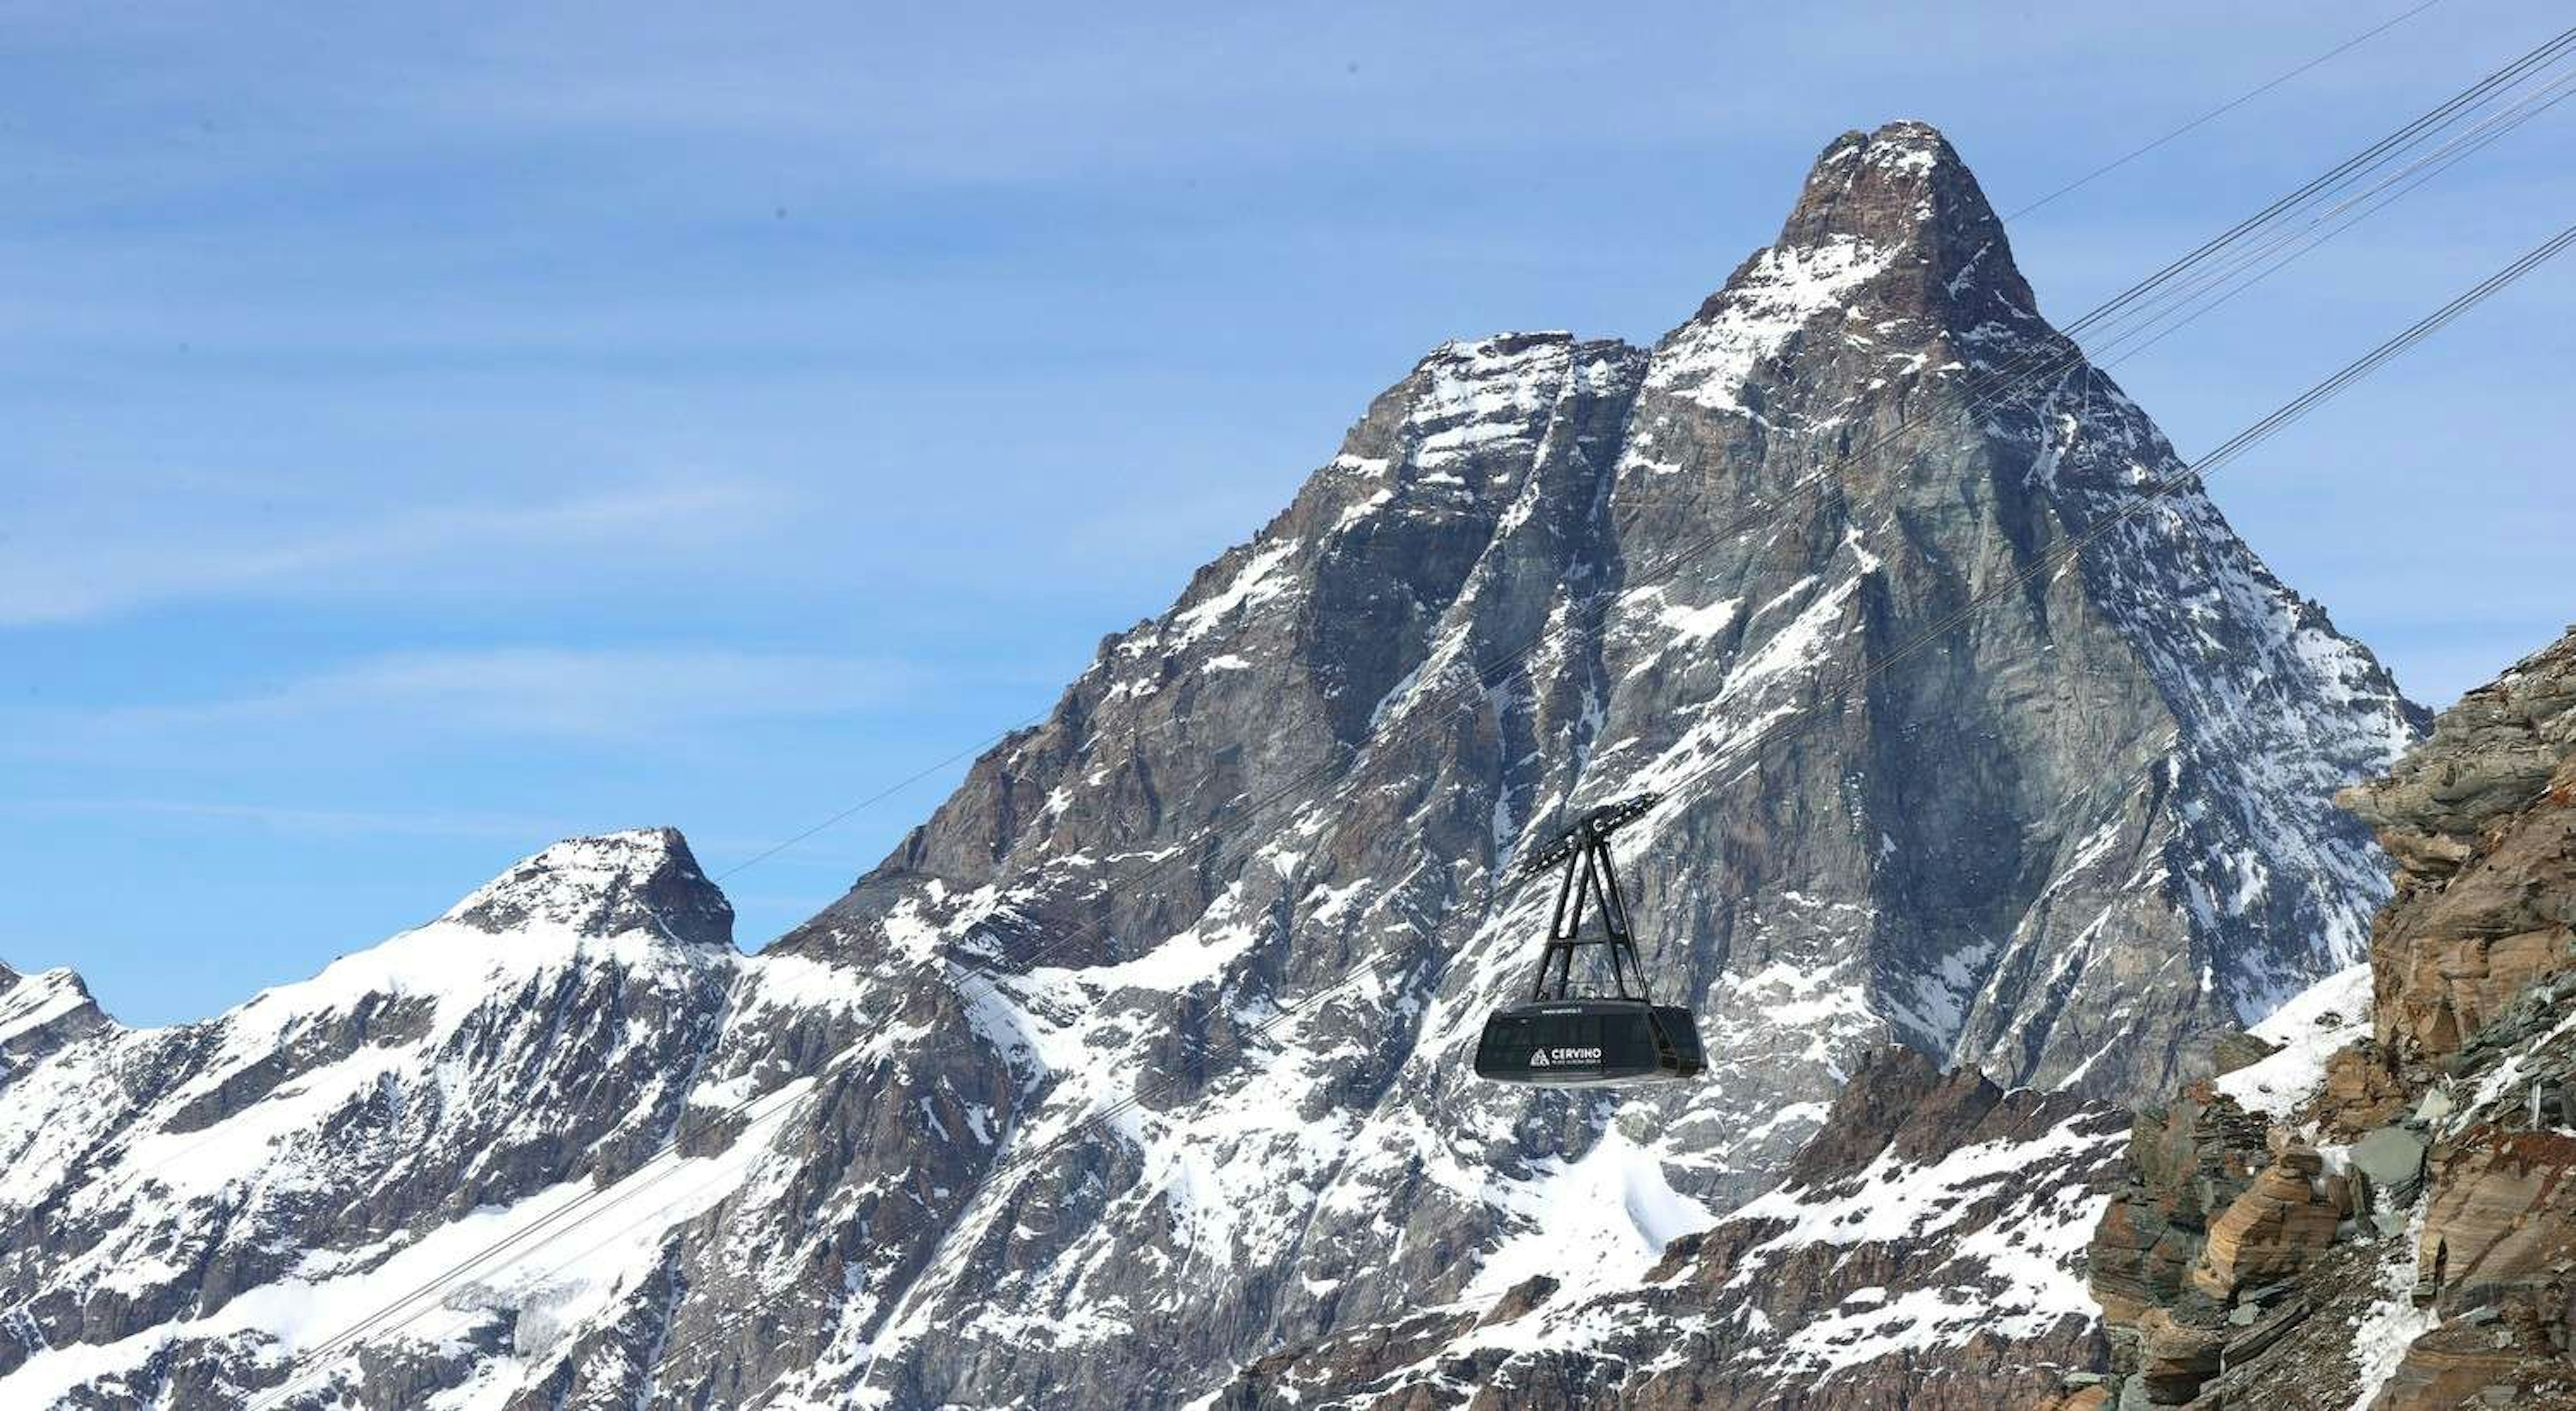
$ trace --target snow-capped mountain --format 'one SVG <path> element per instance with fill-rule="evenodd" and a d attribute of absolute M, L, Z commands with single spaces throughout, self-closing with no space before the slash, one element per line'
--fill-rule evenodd
<path fill-rule="evenodd" d="M 4 1085 L 16 1071 L 76 1040 L 106 1026 L 108 1022 L 75 972 L 58 968 L 28 976 L 0 963 L 0 1085 Z"/>
<path fill-rule="evenodd" d="M 2050 572 L 2050 556 L 2177 464 L 2145 414 L 2081 363 L 2002 400 L 1981 396 L 2005 369 L 2064 356 L 1973 179 L 1936 131 L 1906 122 L 1829 145 L 1777 241 L 1652 349 L 1543 332 L 1444 344 L 1380 397 L 1277 519 L 1200 571 L 1167 613 L 1111 637 L 1044 724 L 1013 736 L 849 895 L 754 958 L 725 945 L 729 914 L 672 834 L 619 834 L 542 853 L 439 921 L 201 1026 L 77 1038 L 0 1088 L 8 1250 L 0 1393 L 226 1404 L 427 1275 L 585 1199 L 541 1252 L 490 1266 L 353 1352 L 293 1362 L 364 1405 L 1157 1405 L 1210 1396 L 1264 1355 L 1556 1279 L 1558 1307 L 1616 1293 L 1790 1169 L 1864 1056 L 1889 1043 L 2078 1100 L 2159 1092 L 2204 1064 L 2208 1040 L 2355 958 L 2385 883 L 2370 841 L 2327 795 L 2388 763 L 2420 723 L 2373 660 L 2267 572 L 2196 488 L 2169 497 Z M 1504 1091 L 1466 1075 L 1483 1013 L 1525 987 L 1545 898 L 1496 879 L 1571 812 L 1650 788 L 1669 798 L 1617 839 L 1658 994 L 1697 1004 L 1714 1077 L 1675 1091 L 1620 1096 Z"/>

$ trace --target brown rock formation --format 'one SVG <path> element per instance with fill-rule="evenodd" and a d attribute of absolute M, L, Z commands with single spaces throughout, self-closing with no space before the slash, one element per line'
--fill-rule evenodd
<path fill-rule="evenodd" d="M 2322 1187 L 2323 1162 L 2313 1149 L 2301 1146 L 2288 1149 L 2211 1223 L 2202 1255 L 2190 1272 L 2193 1285 L 2214 1299 L 2226 1300 L 2242 1285 L 2267 1283 L 2295 1273 L 2333 1240 L 2338 1218 Z"/>
<path fill-rule="evenodd" d="M 2092 1294 L 2114 1325 L 2133 1325 L 2146 1309 L 2175 1299 L 2203 1249 L 2212 1213 L 2229 1210 L 2267 1159 L 2264 1124 L 2229 1099 L 2199 1087 L 2167 1108 L 2142 1111 L 2133 1122 L 2128 1154 L 2132 1175 L 2106 1210 L 2088 1251 L 2088 1276 Z"/>
<path fill-rule="evenodd" d="M 2335 1054 L 2327 1065 L 2322 1092 L 2316 1104 L 2318 1114 L 2330 1130 L 2340 1135 L 2352 1135 L 2393 1121 L 2413 1104 L 2409 1088 L 2385 1060 L 2385 1053 L 2374 1043 L 2349 1047 Z"/>
<path fill-rule="evenodd" d="M 2433 1189 L 2419 1246 L 2419 1269 L 2433 1274 L 2440 1307 L 2450 1310 L 2479 1306 L 2508 1291 L 2526 1290 L 2564 1282 L 2568 1263 L 2576 1258 L 2576 1138 L 2554 1132 L 2514 1132 L 2483 1126 L 2438 1154 Z"/>
<path fill-rule="evenodd" d="M 2338 800 L 2373 827 L 2397 865 L 2397 896 L 2383 914 L 2372 945 L 2377 1040 L 2400 1058 L 2450 1056 L 2533 982 L 2576 969 L 2576 845 L 2576 632 L 2496 681 L 2469 694 L 2439 718 L 2433 735 L 2384 779 L 2344 790 Z"/>

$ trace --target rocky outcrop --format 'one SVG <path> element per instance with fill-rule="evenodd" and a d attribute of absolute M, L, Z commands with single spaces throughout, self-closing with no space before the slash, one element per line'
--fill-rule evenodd
<path fill-rule="evenodd" d="M 2165 1107 L 2147 1109 L 2133 1117 L 2126 1156 L 2133 1179 L 2108 1206 L 2091 1244 L 2088 1269 L 2093 1296 L 2116 1322 L 2133 1322 L 2148 1309 L 2176 1298 L 2193 1272 L 2214 1216 L 2229 1209 L 2250 1187 L 2267 1156 L 2262 1125 L 2231 1101 L 2202 1087 Z"/>
<path fill-rule="evenodd" d="M 1693 1266 L 1769 1271 L 1678 1377 L 1713 1398 L 1778 1385 L 1776 1366 L 1980 1405 L 1971 1369 L 2080 1364 L 2095 1334 L 2073 1307 L 2062 1216 L 2096 1198 L 2089 1174 L 2027 1189 L 1984 1162 L 2091 1171 L 2093 1100 L 2156 1094 L 2209 1069 L 2211 1044 L 2360 954 L 2385 867 L 2331 790 L 2386 768 L 2420 723 L 2370 656 L 2270 574 L 2197 487 L 2140 500 L 2182 465 L 2147 416 L 2044 319 L 1972 174 L 1932 128 L 1900 122 L 1827 145 L 1775 240 L 1651 348 L 1543 332 L 1441 345 L 1375 400 L 1279 516 L 1201 570 L 1165 613 L 1111 636 L 1041 724 L 1008 737 L 850 893 L 749 961 L 724 946 L 729 913 L 667 834 L 620 835 L 536 858 L 438 922 L 213 1023 L 63 1050 L 0 1093 L 14 1251 L 0 1271 L 34 1300 L 0 1331 L 0 1376 L 201 1401 L 211 1385 L 273 1384 L 320 1334 L 282 1309 L 354 1306 L 489 1228 L 598 1190 L 637 1201 L 636 1234 L 502 1265 L 324 1371 L 379 1405 L 455 1384 L 562 1404 L 1184 1405 L 1286 1347 L 1443 1337 L 1471 1362 L 1649 1274 L 1671 1244 L 1788 1179 L 1773 1230 L 1739 1220 Z M 1546 898 L 1503 879 L 1567 815 L 1644 789 L 1668 798 L 1618 837 L 1655 991 L 1699 1010 L 1712 1079 L 1612 1094 L 1525 1091 L 1474 1081 L 1467 1061 L 1484 1014 L 1523 989 Z M 1992 1137 L 1926 1147 L 1865 1111 L 1827 1129 L 1850 1074 L 1888 1045 L 2054 1099 L 1938 1087 L 1909 1095 Z M 1517 1395 L 1590 1395 L 1628 1363 L 1502 1356 Z M 155 1167 L 198 1138 L 230 1154 L 197 1183 Z M 1417 1320 L 1434 1308 L 1480 1326 L 1454 1337 Z M 1938 1240 L 1980 1211 L 1954 1257 Z"/>
<path fill-rule="evenodd" d="M 2376 829 L 2397 864 L 2396 896 L 2376 921 L 2370 952 L 2371 1030 L 2329 1055 L 2297 1040 L 2297 1023 L 2349 1002 L 2322 992 L 2270 1038 L 2285 1048 L 2204 1086 L 2174 1110 L 2192 1113 L 2189 1139 L 2171 1113 L 2142 1116 L 2126 1182 L 2093 1240 L 2091 1284 L 2115 1336 L 2125 1394 L 2152 1405 L 2368 1405 L 2387 1411 L 2473 1406 L 2576 1407 L 2569 1321 L 2576 1263 L 2576 1120 L 2567 1095 L 2576 1074 L 2576 654 L 2574 632 L 2462 701 L 2388 777 L 2343 795 Z M 2278 1156 L 2239 1190 L 2229 1180 L 2262 1144 Z M 2197 1224 L 2216 1194 L 2227 1199 L 2223 1215 Z M 2225 1153 L 2212 1170 L 2203 1132 Z"/>
<path fill-rule="evenodd" d="M 2536 982 L 2576 969 L 2576 855 L 2568 835 L 2576 804 L 2576 639 L 2538 655 L 2444 713 L 2432 737 L 2386 779 L 2347 790 L 2343 802 L 2374 827 L 2396 862 L 2399 903 L 2383 922 L 2372 949 L 2378 1040 L 2388 1065 L 2452 1056 Z"/>
<path fill-rule="evenodd" d="M 2313 1148 L 2292 1143 L 2209 1223 L 2200 1256 L 2190 1272 L 2192 1286 L 2214 1300 L 2227 1301 L 2241 1288 L 2274 1282 L 2296 1273 L 2332 1242 L 2339 1219 L 2348 1212 L 2348 1197 L 2340 1203 L 2326 1186 L 2322 1159 Z"/>

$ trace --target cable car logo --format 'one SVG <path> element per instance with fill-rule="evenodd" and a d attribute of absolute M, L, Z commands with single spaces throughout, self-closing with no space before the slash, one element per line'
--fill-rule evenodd
<path fill-rule="evenodd" d="M 1602 1050 L 1598 1047 L 1539 1049 L 1533 1051 L 1528 1067 L 1545 1067 L 1570 1063 L 1586 1063 L 1598 1065 L 1602 1058 Z"/>

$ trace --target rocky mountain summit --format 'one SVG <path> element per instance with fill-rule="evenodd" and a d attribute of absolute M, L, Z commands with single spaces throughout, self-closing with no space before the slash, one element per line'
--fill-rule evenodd
<path fill-rule="evenodd" d="M 0 963 L 0 1085 L 21 1069 L 76 1041 L 109 1026 L 110 1022 L 96 1004 L 77 973 L 59 968 L 28 976 Z"/>
<path fill-rule="evenodd" d="M 2576 1005 L 2576 630 L 2442 715 L 2430 739 L 2387 776 L 2344 793 L 2345 803 L 2374 826 L 2397 867 L 2397 894 L 2377 920 L 2367 965 L 2325 982 L 2259 1032 L 2250 1063 L 2139 1117 L 2124 1189 L 2092 1242 L 2091 1280 L 2121 1347 L 2121 1404 L 2377 1408 L 2576 1407 Z"/>
<path fill-rule="evenodd" d="M 1661 1385 L 1725 1398 L 1758 1384 L 1708 1339 L 1832 1298 L 1831 1331 L 1783 1363 L 1867 1379 L 2003 1356 L 1990 1316 L 2046 1367 L 2076 1367 L 2091 1326 L 2069 1309 L 2071 1248 L 2011 1234 L 2090 1228 L 2107 1148 L 2101 1101 L 2162 1092 L 2206 1069 L 2211 1042 L 2360 958 L 2384 863 L 2330 792 L 2387 768 L 2421 724 L 2370 655 L 2274 578 L 2194 488 L 2056 558 L 2179 464 L 2148 418 L 2043 319 L 1977 183 L 1937 131 L 1903 122 L 1829 144 L 1775 241 L 1654 347 L 1530 332 L 1444 344 L 1377 399 L 1279 517 L 1201 570 L 1168 612 L 1110 637 L 1043 724 L 1008 738 L 850 894 L 754 957 L 730 947 L 730 911 L 673 833 L 627 833 L 550 848 L 432 923 L 198 1026 L 74 1037 L 0 1089 L 0 1399 L 227 1406 L 266 1386 L 303 1405 L 1176 1405 L 1261 1385 L 1263 1360 L 1470 1309 L 1503 1339 L 1595 1305 L 1701 1338 L 1701 1366 Z M 1497 879 L 1573 812 L 1651 788 L 1668 797 L 1617 839 L 1657 994 L 1698 1008 L 1714 1077 L 1652 1093 L 1508 1091 L 1467 1076 L 1481 1017 L 1524 989 L 1546 898 Z M 1529 1387 L 1621 1387 L 1648 1351 L 1608 1330 L 1565 1358 L 1511 1363 Z M 1404 1382 L 1414 1405 L 1465 1397 L 1440 1374 Z"/>

